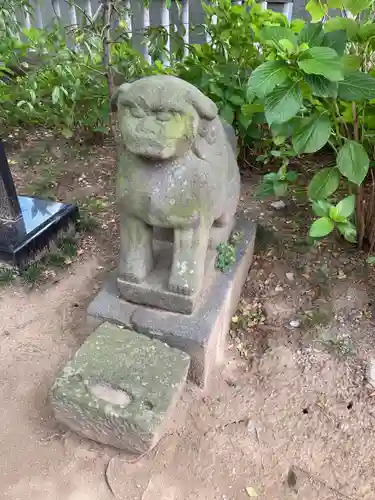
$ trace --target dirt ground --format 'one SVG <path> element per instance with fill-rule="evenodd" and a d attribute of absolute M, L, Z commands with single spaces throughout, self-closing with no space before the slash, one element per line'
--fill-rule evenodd
<path fill-rule="evenodd" d="M 117 451 L 80 438 L 56 425 L 47 402 L 47 393 L 57 371 L 72 355 L 89 333 L 85 323 L 85 309 L 114 261 L 118 246 L 113 187 L 114 158 L 112 147 L 69 146 L 43 134 L 16 141 L 9 156 L 19 190 L 79 201 L 85 215 L 95 220 L 90 232 L 79 237 L 76 257 L 69 259 L 58 269 L 45 266 L 33 287 L 18 279 L 0 289 L 0 481 L 1 499 L 10 500 L 239 500 L 254 498 L 261 500 L 373 500 L 375 493 L 375 392 L 366 379 L 366 367 L 375 354 L 375 336 L 373 322 L 373 271 L 365 262 L 365 256 L 333 240 L 314 246 L 305 238 L 309 217 L 305 204 L 297 194 L 286 207 L 274 209 L 271 200 L 259 201 L 254 198 L 255 178 L 244 177 L 242 203 L 249 215 L 260 224 L 256 254 L 228 342 L 226 363 L 204 393 L 191 384 L 187 386 L 171 429 L 152 452 L 138 461 Z"/>

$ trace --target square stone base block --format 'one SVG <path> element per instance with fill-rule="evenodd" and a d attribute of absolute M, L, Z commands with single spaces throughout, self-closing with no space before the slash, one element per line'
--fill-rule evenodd
<path fill-rule="evenodd" d="M 190 359 L 188 355 L 159 341 L 105 322 L 93 332 L 58 376 L 50 392 L 50 399 L 55 416 L 61 422 L 84 437 L 137 454 L 142 454 L 156 445 L 163 433 L 173 410 L 180 396 L 186 380 Z"/>
<path fill-rule="evenodd" d="M 205 291 L 196 309 L 189 315 L 164 311 L 159 309 L 145 307 L 121 299 L 117 288 L 115 272 L 110 276 L 99 293 L 88 307 L 88 320 L 94 328 L 103 321 L 108 321 L 119 324 L 154 338 L 157 338 L 173 347 L 183 350 L 191 356 L 190 377 L 201 387 L 205 386 L 213 367 L 222 361 L 224 353 L 226 340 L 232 317 L 237 307 L 245 280 L 252 261 L 256 232 L 256 224 L 242 217 L 237 220 L 235 231 L 240 235 L 236 244 L 236 261 L 227 272 L 216 271 L 210 285 Z"/>

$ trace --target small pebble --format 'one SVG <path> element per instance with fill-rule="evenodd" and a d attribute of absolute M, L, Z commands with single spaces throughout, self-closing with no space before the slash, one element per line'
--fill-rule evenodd
<path fill-rule="evenodd" d="M 275 292 L 281 292 L 283 291 L 283 287 L 279 285 L 275 287 Z"/>
<path fill-rule="evenodd" d="M 287 274 L 285 275 L 288 280 L 290 281 L 294 281 L 295 278 L 293 273 L 291 272 L 287 272 L 289 273 L 285 273 Z"/>
<path fill-rule="evenodd" d="M 375 388 L 375 359 L 373 358 L 369 360 L 369 361 L 367 369 L 367 379 L 370 385 L 374 388 Z"/>
<path fill-rule="evenodd" d="M 298 320 L 291 320 L 293 321 L 289 321 L 291 322 L 289 323 L 292 328 L 298 328 L 300 325 L 300 321 Z M 375 376 L 375 371 L 374 374 Z"/>
<path fill-rule="evenodd" d="M 276 201 L 271 203 L 270 206 L 275 209 L 278 210 L 285 208 L 286 205 L 285 205 L 284 201 L 280 200 L 278 200 Z"/>

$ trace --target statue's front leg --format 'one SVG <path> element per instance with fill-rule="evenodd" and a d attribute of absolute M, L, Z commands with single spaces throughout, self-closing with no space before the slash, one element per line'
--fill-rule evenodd
<path fill-rule="evenodd" d="M 152 244 L 153 238 L 152 227 L 148 225 L 141 220 L 135 217 L 125 215 L 121 217 L 120 226 L 120 250 L 119 275 L 126 281 L 139 283 L 142 282 L 154 267 L 154 261 Z"/>
<path fill-rule="evenodd" d="M 174 229 L 174 241 L 173 260 L 169 280 L 169 290 L 179 294 L 190 295 L 200 291 L 204 277 L 206 255 L 209 239 L 209 226 L 201 224 L 197 227 L 191 228 L 178 228 Z"/>

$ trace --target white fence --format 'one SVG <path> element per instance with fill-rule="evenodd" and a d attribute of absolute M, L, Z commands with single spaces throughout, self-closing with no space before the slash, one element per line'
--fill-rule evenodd
<path fill-rule="evenodd" d="M 200 0 L 179 0 L 180 8 L 173 1 L 170 9 L 166 8 L 164 0 L 151 0 L 150 8 L 146 7 L 141 0 L 122 0 L 122 6 L 124 10 L 124 20 L 129 27 L 129 35 L 133 37 L 134 45 L 144 53 L 146 59 L 151 60 L 146 46 L 143 42 L 143 34 L 150 26 L 154 27 L 163 26 L 169 34 L 171 25 L 179 27 L 184 26 L 184 43 L 199 43 L 203 40 L 191 39 L 195 36 L 189 28 L 193 25 L 199 25 L 204 21 L 204 15 Z M 33 11 L 32 16 L 26 10 L 21 20 L 27 28 L 34 26 L 40 28 L 47 27 L 57 20 L 65 26 L 78 26 L 85 20 L 94 20 L 100 16 L 103 5 L 101 0 L 31 0 Z M 270 2 L 264 1 L 260 2 L 263 8 L 269 8 L 284 13 L 290 20 L 292 16 L 293 4 L 290 0 L 271 0 Z M 170 51 L 170 37 L 168 37 L 166 51 Z M 233 0 L 234 4 L 242 5 L 242 0 Z"/>

